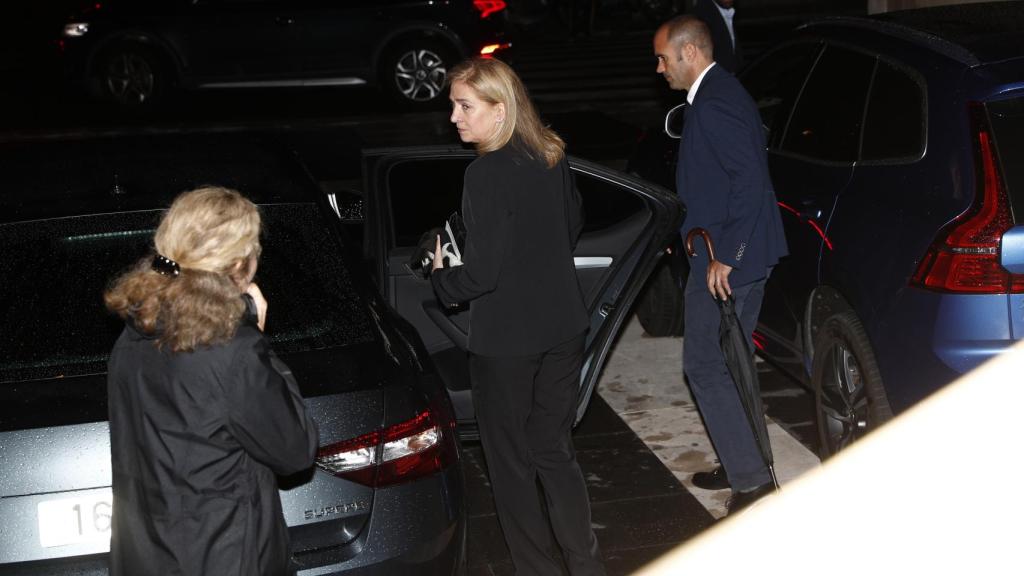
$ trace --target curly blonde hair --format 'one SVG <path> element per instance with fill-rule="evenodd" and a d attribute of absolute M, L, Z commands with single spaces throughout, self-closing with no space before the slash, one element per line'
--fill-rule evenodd
<path fill-rule="evenodd" d="M 491 104 L 503 103 L 505 107 L 505 119 L 491 137 L 477 146 L 477 150 L 482 153 L 493 152 L 505 146 L 514 138 L 524 147 L 526 152 L 538 158 L 542 158 L 549 167 L 554 167 L 564 156 L 565 142 L 552 130 L 542 124 L 522 81 L 511 67 L 499 60 L 477 57 L 458 64 L 448 75 L 449 84 L 461 82 L 473 89 L 480 99 Z"/>
<path fill-rule="evenodd" d="M 236 191 L 219 187 L 203 187 L 178 195 L 162 219 L 154 238 L 156 253 L 178 263 L 181 271 L 176 275 L 165 275 L 153 269 L 153 256 L 143 258 L 133 268 L 114 280 L 104 295 L 106 307 L 126 320 L 131 320 L 137 329 L 148 335 L 156 335 L 157 346 L 168 346 L 173 352 L 192 351 L 198 347 L 231 340 L 245 311 L 245 304 L 241 297 L 261 251 L 259 240 L 261 221 L 257 206 Z"/>

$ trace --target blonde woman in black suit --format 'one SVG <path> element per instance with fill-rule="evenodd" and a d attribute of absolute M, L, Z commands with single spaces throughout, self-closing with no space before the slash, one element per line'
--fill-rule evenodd
<path fill-rule="evenodd" d="M 556 575 L 562 573 L 550 536 L 553 531 L 571 575 L 601 575 L 605 573 L 591 522 L 587 492 L 571 440 L 588 317 L 575 272 L 572 253 L 582 226 L 582 206 L 564 155 L 564 144 L 557 134 L 542 125 L 520 79 L 508 65 L 493 59 L 472 59 L 457 66 L 449 75 L 453 121 L 463 142 L 474 144 L 480 155 L 466 170 L 462 208 L 467 234 L 462 267 L 442 268 L 439 239 L 431 281 L 442 304 L 471 302 L 472 315 L 469 339 L 470 363 L 475 409 L 499 519 L 518 574 Z M 551 521 L 544 515 L 535 483 L 540 478 Z"/>

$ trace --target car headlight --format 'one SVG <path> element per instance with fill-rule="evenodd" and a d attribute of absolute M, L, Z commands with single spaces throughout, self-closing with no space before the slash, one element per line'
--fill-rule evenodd
<path fill-rule="evenodd" d="M 65 25 L 63 33 L 65 37 L 79 37 L 85 35 L 89 29 L 89 22 L 73 22 Z"/>

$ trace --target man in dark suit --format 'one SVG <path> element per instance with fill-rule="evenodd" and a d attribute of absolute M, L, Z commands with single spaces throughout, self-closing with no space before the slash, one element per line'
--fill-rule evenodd
<path fill-rule="evenodd" d="M 708 26 L 713 46 L 713 56 L 716 64 L 723 67 L 729 72 L 736 73 L 743 64 L 742 57 L 735 31 L 735 11 L 734 0 L 695 0 L 692 14 L 704 22 Z"/>
<path fill-rule="evenodd" d="M 680 233 L 684 235 L 697 226 L 708 231 L 716 246 L 716 260 L 710 261 L 700 241 L 685 290 L 684 370 L 710 436 L 733 491 L 727 508 L 731 514 L 773 490 L 772 478 L 758 448 L 717 340 L 721 314 L 714 299 L 732 296 L 743 329 L 751 340 L 763 297 L 765 284 L 771 269 L 787 251 L 780 215 L 768 170 L 765 138 L 756 104 L 735 77 L 712 60 L 713 47 L 707 25 L 692 15 L 674 17 L 659 28 L 653 40 L 658 70 L 675 90 L 687 90 L 688 107 L 680 144 L 676 178 L 677 191 L 688 212 Z"/>

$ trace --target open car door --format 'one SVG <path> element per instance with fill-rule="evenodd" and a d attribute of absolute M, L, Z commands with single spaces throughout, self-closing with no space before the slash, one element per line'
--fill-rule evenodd
<path fill-rule="evenodd" d="M 420 147 L 363 151 L 363 169 L 365 204 L 364 257 L 370 262 L 382 293 L 397 312 L 415 326 L 450 393 L 461 428 L 472 431 L 474 420 L 466 346 L 470 312 L 469 306 L 450 312 L 438 305 L 430 281 L 413 272 L 408 265 L 424 232 L 443 225 L 450 213 L 460 210 L 464 171 L 477 154 L 457 147 Z M 586 223 L 574 253 L 577 273 L 590 318 L 578 401 L 577 422 L 583 416 L 610 348 L 627 317 L 632 304 L 661 251 L 682 223 L 683 209 L 675 195 L 662 188 L 587 161 L 568 158 L 583 202 Z"/>

